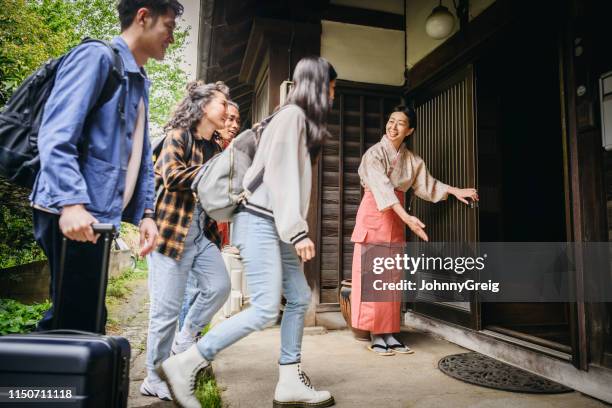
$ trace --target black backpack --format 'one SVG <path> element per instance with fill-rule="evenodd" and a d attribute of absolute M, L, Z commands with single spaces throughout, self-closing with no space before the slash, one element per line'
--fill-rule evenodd
<path fill-rule="evenodd" d="M 25 80 L 14 93 L 0 114 L 0 176 L 15 184 L 31 189 L 40 167 L 39 153 L 37 144 L 39 130 L 43 115 L 44 107 L 53 87 L 57 70 L 60 64 L 70 52 L 58 58 L 49 60 Z M 109 43 L 104 41 L 86 38 L 80 44 L 95 42 L 103 44 L 110 48 L 113 52 L 113 63 L 100 96 L 90 112 L 94 112 L 111 99 L 114 94 L 120 86 L 123 74 L 123 64 L 118 51 Z M 120 110 L 123 115 L 123 104 L 121 103 Z"/>

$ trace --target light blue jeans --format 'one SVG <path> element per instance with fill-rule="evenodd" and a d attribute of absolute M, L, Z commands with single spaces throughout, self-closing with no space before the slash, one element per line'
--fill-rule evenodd
<path fill-rule="evenodd" d="M 230 294 L 230 281 L 219 249 L 204 236 L 200 220 L 201 208 L 196 205 L 191 225 L 185 240 L 184 250 L 181 259 L 177 261 L 156 251 L 152 252 L 148 257 L 149 269 L 149 284 L 150 306 L 146 366 L 149 375 L 157 378 L 153 368 L 169 357 L 178 317 L 184 296 L 187 278 L 191 276 L 196 280 L 200 293 L 185 318 L 185 328 L 194 334 L 209 323 L 214 315 L 221 307 Z"/>
<path fill-rule="evenodd" d="M 234 218 L 232 236 L 233 243 L 239 250 L 244 263 L 250 300 L 250 307 L 215 326 L 197 343 L 198 349 L 207 360 L 212 361 L 217 353 L 256 330 L 260 330 L 276 321 L 278 314 L 282 291 L 287 301 L 281 322 L 281 346 L 279 364 L 289 364 L 300 362 L 305 313 L 309 307 L 311 296 L 311 291 L 303 272 L 303 266 L 293 246 L 280 240 L 273 221 L 245 212 L 239 212 Z"/>
<path fill-rule="evenodd" d="M 181 330 L 183 326 L 186 317 L 190 309 L 191 309 L 199 295 L 199 289 L 197 285 L 197 279 L 190 273 L 186 285 L 186 290 L 184 296 L 183 303 L 180 310 L 178 324 L 179 330 Z"/>

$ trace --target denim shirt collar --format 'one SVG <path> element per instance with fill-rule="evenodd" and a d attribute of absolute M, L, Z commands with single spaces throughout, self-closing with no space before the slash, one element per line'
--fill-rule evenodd
<path fill-rule="evenodd" d="M 127 44 L 121 36 L 117 36 L 113 38 L 112 42 L 117 48 L 123 60 L 124 64 L 124 68 L 127 72 L 136 74 L 140 74 L 144 79 L 148 80 L 146 72 L 144 67 L 138 67 L 133 55 Z"/>

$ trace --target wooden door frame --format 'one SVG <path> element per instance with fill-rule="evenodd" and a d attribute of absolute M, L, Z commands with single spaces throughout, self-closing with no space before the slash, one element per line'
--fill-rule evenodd
<path fill-rule="evenodd" d="M 567 168 L 569 189 L 568 200 L 571 216 L 568 241 L 581 242 L 608 241 L 608 236 L 602 148 L 601 143 L 601 130 L 592 111 L 597 104 L 598 94 L 594 92 L 595 80 L 592 76 L 592 62 L 590 54 L 594 52 L 592 44 L 589 16 L 597 10 L 598 6 L 592 1 L 568 0 L 566 7 L 566 26 L 563 31 L 564 35 L 560 42 L 560 49 L 562 54 L 561 69 L 563 80 L 561 84 L 564 134 L 564 140 L 567 145 Z M 610 361 L 604 361 L 604 339 L 601 329 L 606 320 L 605 306 L 600 303 L 576 302 L 572 311 L 572 316 L 576 325 L 572 340 L 576 345 L 573 360 L 574 365 L 582 370 L 588 370 L 591 363 L 610 367 Z M 578 248 L 575 255 L 576 265 L 575 283 L 577 294 L 585 294 L 585 272 L 581 254 Z M 585 51 L 578 56 L 575 55 L 576 38 L 581 38 L 581 47 Z M 579 85 L 585 85 L 588 92 L 578 97 L 576 91 Z"/>
<path fill-rule="evenodd" d="M 567 242 L 582 242 L 588 239 L 588 231 L 598 231 L 599 226 L 591 225 L 592 221 L 584 217 L 583 208 L 595 208 L 581 192 L 581 185 L 586 183 L 592 169 L 581 169 L 579 145 L 585 141 L 579 141 L 576 119 L 576 100 L 575 91 L 577 84 L 573 58 L 575 31 L 574 22 L 577 17 L 572 13 L 580 9 L 579 0 L 569 0 L 562 5 L 568 11 L 565 23 L 569 26 L 559 31 L 565 35 L 559 41 L 560 104 L 561 108 L 566 226 Z M 428 86 L 451 72 L 461 65 L 473 61 L 478 54 L 495 43 L 495 38 L 520 19 L 510 0 L 498 0 L 470 23 L 466 32 L 458 32 L 418 63 L 410 70 L 406 93 L 412 92 L 413 89 Z M 587 318 L 588 309 L 586 303 L 569 303 L 570 321 L 570 332 L 572 339 L 572 361 L 575 366 L 583 370 L 588 369 L 590 340 L 588 335 Z M 572 278 L 577 290 L 584 292 L 584 271 L 580 262 L 580 254 L 577 254 L 577 262 L 576 275 Z M 589 150 L 594 146 L 584 146 Z"/>

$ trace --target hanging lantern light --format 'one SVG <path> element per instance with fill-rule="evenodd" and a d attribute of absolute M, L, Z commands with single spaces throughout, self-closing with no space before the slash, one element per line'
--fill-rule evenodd
<path fill-rule="evenodd" d="M 434 8 L 432 12 L 427 19 L 425 24 L 425 28 L 427 35 L 435 39 L 443 39 L 449 36 L 454 28 L 455 20 L 454 16 L 446 7 L 442 5 L 442 0 L 440 2 L 438 6 Z"/>

